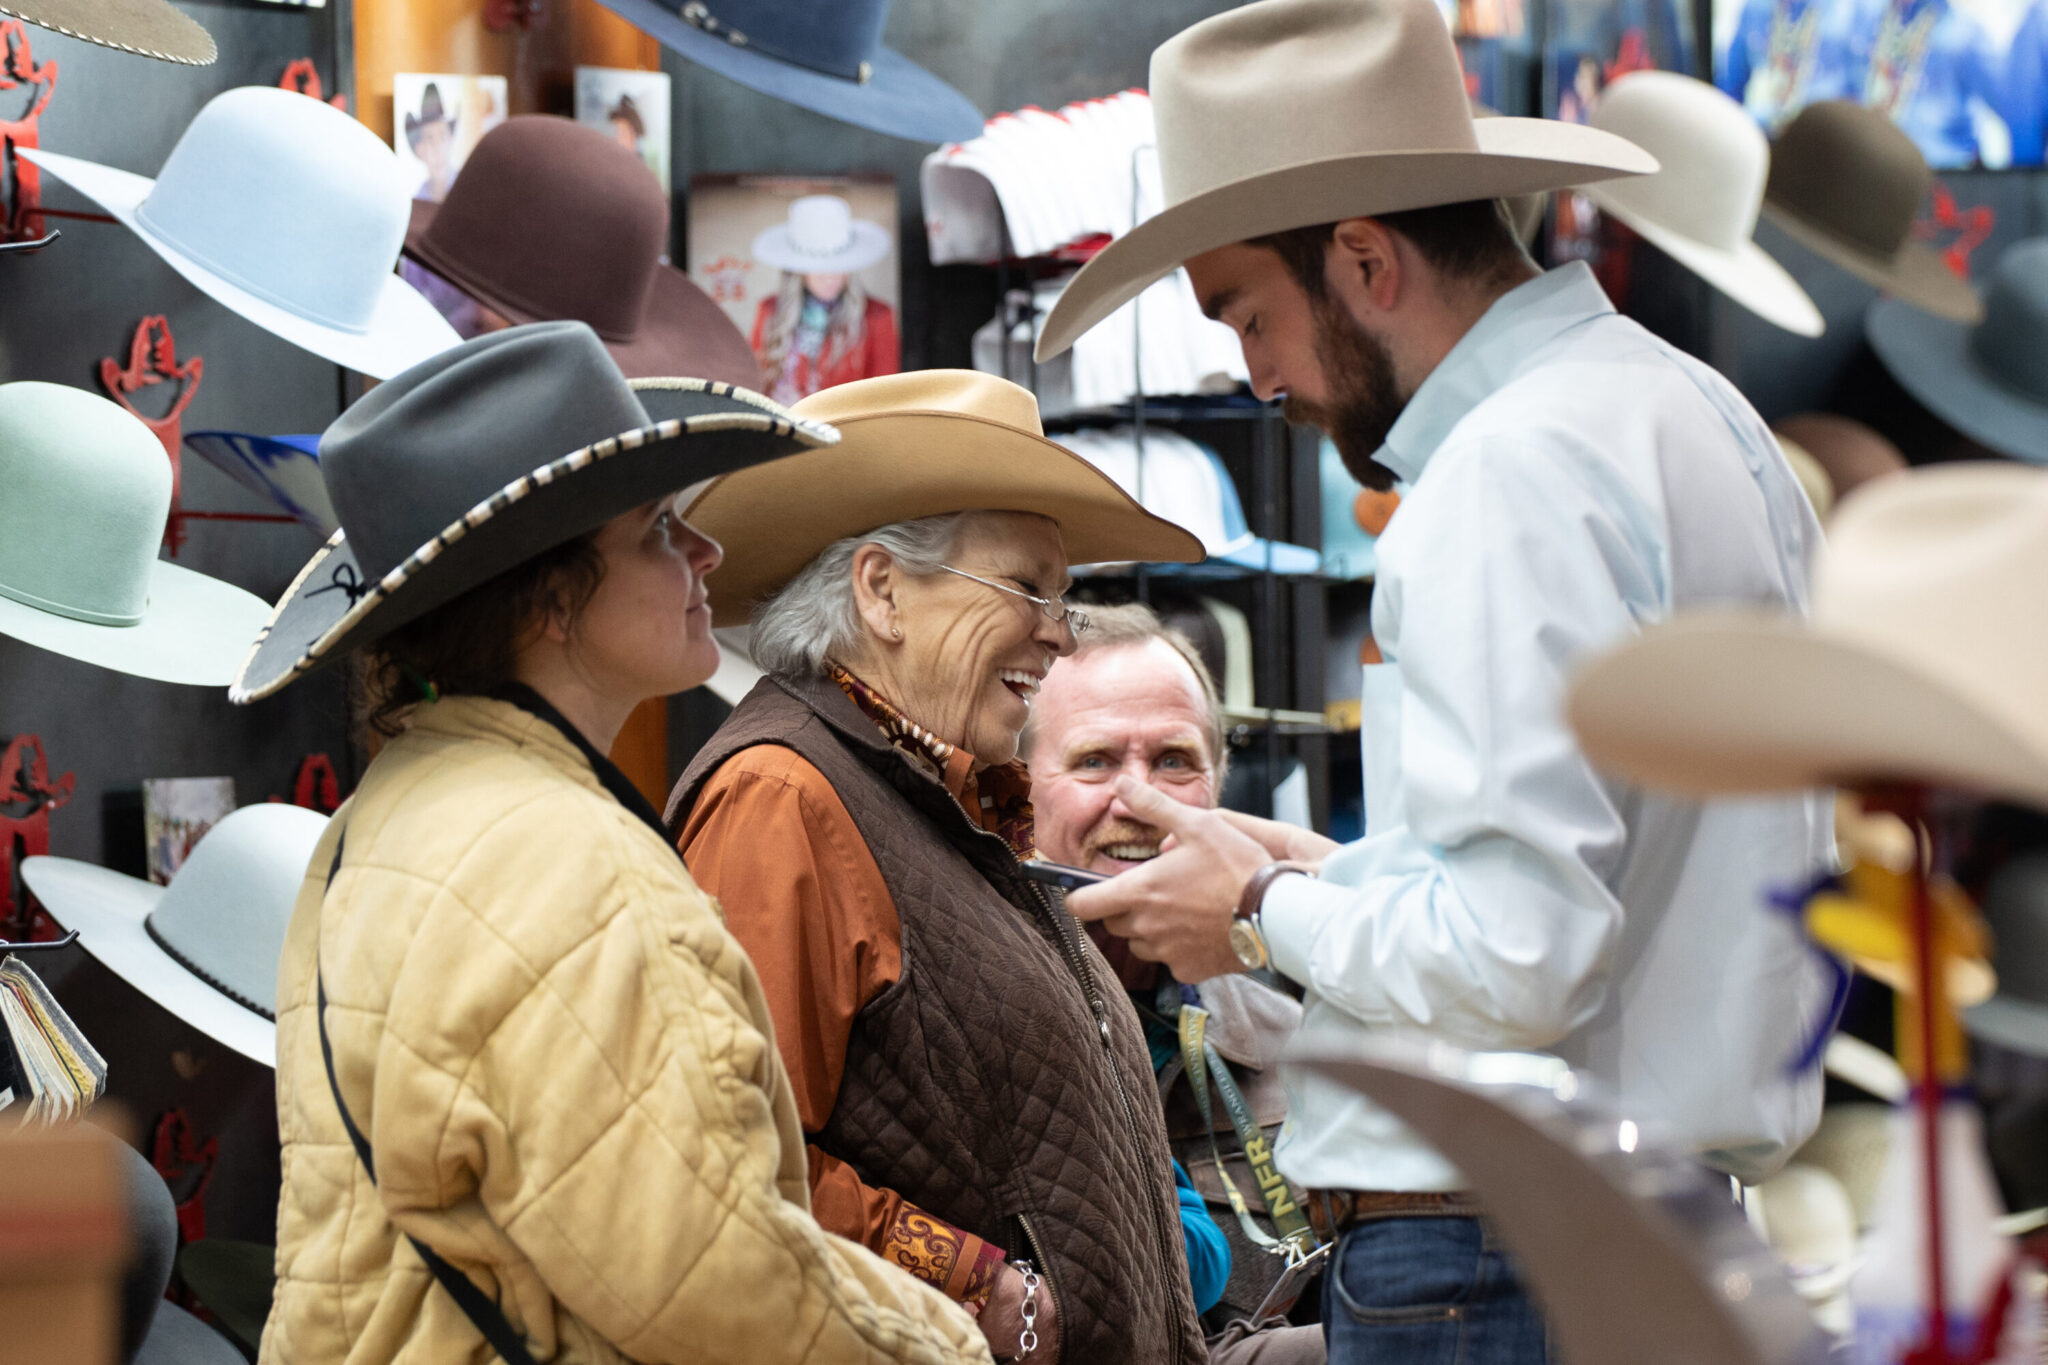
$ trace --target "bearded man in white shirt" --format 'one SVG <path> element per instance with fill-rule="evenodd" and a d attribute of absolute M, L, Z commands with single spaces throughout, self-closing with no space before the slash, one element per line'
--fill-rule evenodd
<path fill-rule="evenodd" d="M 1451 42 L 1430 0 L 1264 0 L 1195 25 L 1154 54 L 1152 81 L 1167 209 L 1106 249 L 1073 283 L 1045 327 L 1040 356 L 1056 352 L 1161 272 L 1184 262 L 1204 310 L 1238 332 L 1256 392 L 1330 435 L 1361 482 L 1410 487 L 1379 545 L 1372 632 L 1384 658 L 1362 679 L 1366 837 L 1342 848 L 1307 832 L 1179 805 L 1129 781 L 1117 793 L 1135 816 L 1174 834 L 1176 847 L 1067 903 L 1188 981 L 1267 964 L 1305 988 L 1304 1028 L 1342 1035 L 1404 1033 L 1471 1049 L 1547 1051 L 1601 1078 L 1629 1112 L 1691 1140 L 1705 1162 L 1749 1180 L 1770 1172 L 1818 1121 L 1820 1078 L 1789 1065 L 1828 1007 L 1827 982 L 1767 893 L 1803 885 L 1829 860 L 1829 807 L 1823 796 L 1695 804 L 1633 789 L 1592 769 L 1563 720 L 1564 686 L 1578 662 L 1678 610 L 1720 603 L 1805 611 L 1818 524 L 1764 424 L 1725 379 L 1616 314 L 1583 264 L 1542 273 L 1520 248 L 1497 198 L 1655 168 L 1629 143 L 1537 119 L 1470 120 Z M 1324 1294 L 1332 1362 L 1548 1360 L 1545 1326 L 1452 1166 L 1383 1110 L 1315 1076 L 1294 1073 L 1278 1161 L 1339 1247 Z"/>

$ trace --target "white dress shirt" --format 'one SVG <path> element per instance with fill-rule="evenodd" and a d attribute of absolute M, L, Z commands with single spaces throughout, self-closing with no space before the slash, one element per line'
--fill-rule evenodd
<path fill-rule="evenodd" d="M 1547 1051 L 1600 1078 L 1634 1119 L 1662 1124 L 1718 1167 L 1751 1180 L 1776 1167 L 1818 1122 L 1822 1077 L 1789 1067 L 1828 1009 L 1827 974 L 1766 893 L 1806 883 L 1832 856 L 1831 807 L 1825 793 L 1702 804 L 1640 789 L 1593 771 L 1564 720 L 1561 705 L 1571 670 L 1591 655 L 1678 611 L 1713 604 L 1768 604 L 1803 614 L 1819 525 L 1767 428 L 1725 379 L 1614 312 L 1585 265 L 1571 264 L 1520 286 L 1495 303 L 1420 386 L 1377 457 L 1413 487 L 1379 542 L 1372 628 L 1386 662 L 1365 668 L 1362 692 L 1366 836 L 1329 857 L 1319 879 L 1283 876 L 1269 889 L 1262 919 L 1277 969 L 1306 986 L 1304 1032 L 1344 1037 L 1397 1031 L 1474 1050 Z M 1308 1188 L 1457 1190 L 1460 1174 L 1393 1117 L 1335 1083 L 1289 1070 L 1290 1114 L 1278 1148 L 1282 1172 Z"/>

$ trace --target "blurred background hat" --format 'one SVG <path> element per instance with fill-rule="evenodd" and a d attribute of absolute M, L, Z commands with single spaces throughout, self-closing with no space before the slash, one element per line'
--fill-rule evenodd
<path fill-rule="evenodd" d="M 267 499 L 325 539 L 339 526 L 318 468 L 318 434 L 267 436 L 224 431 L 205 431 L 186 434 L 184 444 L 247 489 Z"/>
<path fill-rule="evenodd" d="M 786 222 L 765 229 L 754 238 L 752 253 L 758 261 L 793 274 L 851 274 L 884 259 L 892 248 L 889 232 L 879 224 L 854 218 L 849 201 L 839 196 L 826 194 L 800 197 L 791 202 Z"/>
<path fill-rule="evenodd" d="M 202 26 L 164 0 L 0 0 L 0 17 L 11 17 L 98 45 L 174 63 L 198 66 L 211 65 L 219 55 L 213 39 Z"/>

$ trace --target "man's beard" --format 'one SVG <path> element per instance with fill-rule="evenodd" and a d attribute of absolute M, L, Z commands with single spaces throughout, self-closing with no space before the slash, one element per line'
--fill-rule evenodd
<path fill-rule="evenodd" d="M 1358 323 L 1338 300 L 1327 295 L 1312 298 L 1319 358 L 1330 394 L 1329 404 L 1316 404 L 1291 396 L 1284 401 L 1283 413 L 1290 422 L 1317 427 L 1331 439 L 1348 471 L 1366 487 L 1380 492 L 1392 488 L 1397 475 L 1374 458 L 1407 404 L 1396 388 L 1392 357 L 1382 341 Z"/>

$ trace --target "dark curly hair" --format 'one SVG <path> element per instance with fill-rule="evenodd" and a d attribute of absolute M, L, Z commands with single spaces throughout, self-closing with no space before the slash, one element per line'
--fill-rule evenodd
<path fill-rule="evenodd" d="M 603 582 L 604 564 L 594 530 L 541 553 L 394 630 L 363 649 L 361 710 L 368 725 L 387 738 L 403 731 L 413 710 L 430 695 L 485 694 L 513 679 L 518 652 L 554 614 L 574 621 Z"/>

